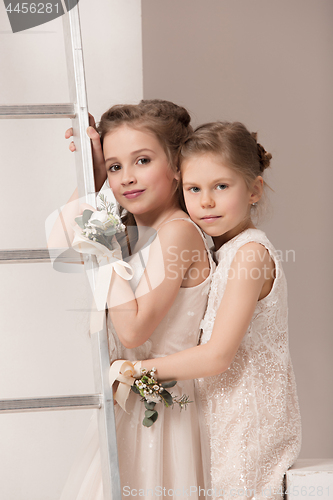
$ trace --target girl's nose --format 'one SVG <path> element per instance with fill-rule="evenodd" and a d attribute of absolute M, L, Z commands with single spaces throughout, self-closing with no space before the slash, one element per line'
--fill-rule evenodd
<path fill-rule="evenodd" d="M 211 208 L 215 206 L 215 202 L 212 196 L 208 193 L 206 193 L 202 192 L 201 199 L 201 204 L 203 208 Z"/>
<path fill-rule="evenodd" d="M 136 182 L 136 180 L 132 170 L 127 168 L 123 168 L 122 173 L 122 174 L 121 184 L 124 186 L 132 184 Z"/>

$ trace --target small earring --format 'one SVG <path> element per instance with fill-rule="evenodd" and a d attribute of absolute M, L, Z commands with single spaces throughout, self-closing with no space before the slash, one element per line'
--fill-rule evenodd
<path fill-rule="evenodd" d="M 256 206 L 257 204 L 257 202 L 255 202 L 251 204 L 253 205 L 251 206 Z"/>

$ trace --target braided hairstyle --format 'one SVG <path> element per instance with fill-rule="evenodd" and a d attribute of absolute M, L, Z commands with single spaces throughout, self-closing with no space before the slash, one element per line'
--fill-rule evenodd
<path fill-rule="evenodd" d="M 263 173 L 265 169 L 269 167 L 270 165 L 270 160 L 272 159 L 272 155 L 266 151 L 264 147 L 259 143 L 257 141 L 257 133 L 255 132 L 250 134 L 254 139 L 256 143 L 257 147 L 257 151 L 259 159 L 261 173 Z"/>
<path fill-rule="evenodd" d="M 124 124 L 151 132 L 156 136 L 163 148 L 168 158 L 171 168 L 177 171 L 179 170 L 179 156 L 181 147 L 185 140 L 189 137 L 193 130 L 190 124 L 191 119 L 189 114 L 185 108 L 177 105 L 169 101 L 159 100 L 142 100 L 138 105 L 114 105 L 103 114 L 97 128 L 101 138 L 102 146 L 105 135 Z"/>
<path fill-rule="evenodd" d="M 244 178 L 247 185 L 259 175 L 263 173 L 265 169 L 269 167 L 272 155 L 265 150 L 262 145 L 257 142 L 257 134 L 249 132 L 243 124 L 239 122 L 219 122 L 208 123 L 197 127 L 191 137 L 185 142 L 181 152 L 182 159 L 195 155 L 203 153 L 213 153 L 221 156 L 228 166 L 241 174 Z"/>
<path fill-rule="evenodd" d="M 103 114 L 97 128 L 100 135 L 102 147 L 105 136 L 123 125 L 127 125 L 133 128 L 153 133 L 158 140 L 167 156 L 170 168 L 175 172 L 179 172 L 180 166 L 180 153 L 182 145 L 189 137 L 193 131 L 190 124 L 191 118 L 186 109 L 169 101 L 159 100 L 143 100 L 137 105 L 128 104 L 122 105 L 114 105 Z M 127 248 L 130 255 L 130 247 L 137 237 L 136 225 L 134 216 L 120 206 L 120 214 L 124 224 L 128 227 L 127 236 Z M 179 202 L 182 209 L 186 211 L 182 191 L 178 185 L 177 189 L 179 196 Z M 120 242 L 123 252 L 127 253 L 125 245 Z"/>

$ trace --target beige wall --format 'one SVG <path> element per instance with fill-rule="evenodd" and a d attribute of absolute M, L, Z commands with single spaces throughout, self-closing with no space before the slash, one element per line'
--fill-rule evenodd
<path fill-rule="evenodd" d="M 272 169 L 267 179 L 275 193 L 269 193 L 272 214 L 262 226 L 275 246 L 282 251 L 289 287 L 290 325 L 290 347 L 297 380 L 303 423 L 303 445 L 300 457 L 333 457 L 333 438 L 332 431 L 333 413 L 332 268 L 331 259 L 332 237 L 332 191 L 333 181 L 332 148 L 333 116 L 333 32 L 332 28 L 333 4 L 330 0 L 143 0 L 143 45 L 144 97 L 169 99 L 186 106 L 190 111 L 196 124 L 219 119 L 239 120 L 258 133 L 259 139 L 273 155 Z M 295 262 L 290 253 L 286 256 L 286 250 L 295 250 Z"/>
<path fill-rule="evenodd" d="M 0 398 L 27 397 L 94 393 L 90 344 L 88 336 L 90 297 L 84 274 L 67 274 L 54 271 L 49 263 L 0 265 Z M 0 206 L 1 218 L 0 249 L 46 247 L 45 220 L 56 209 L 67 202 L 76 185 L 74 159 L 64 138 L 64 132 L 70 125 L 70 120 L 1 120 L 0 125 L 0 173 Z M 0 415 L 0 500 L 58 500 L 67 476 L 81 442 L 92 411 L 84 410 Z M 98 6 L 87 0 L 80 0 L 80 7 L 89 107 L 96 118 L 111 105 L 122 101 L 135 103 L 142 98 L 141 0 L 98 0 Z M 12 34 L 3 1 L 0 6 L 0 104 L 68 102 L 67 76 L 63 45 L 62 20 L 58 19 L 22 33 Z"/>

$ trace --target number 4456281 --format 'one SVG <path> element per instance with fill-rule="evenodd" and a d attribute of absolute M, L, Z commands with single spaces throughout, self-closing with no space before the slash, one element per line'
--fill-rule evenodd
<path fill-rule="evenodd" d="M 6 11 L 10 13 L 14 12 L 21 13 L 32 13 L 30 14 L 39 13 L 52 13 L 54 8 L 55 13 L 59 13 L 59 7 L 58 3 L 54 5 L 51 3 L 28 3 L 25 2 L 21 3 L 15 3 L 13 8 L 11 3 L 7 6 Z"/>

